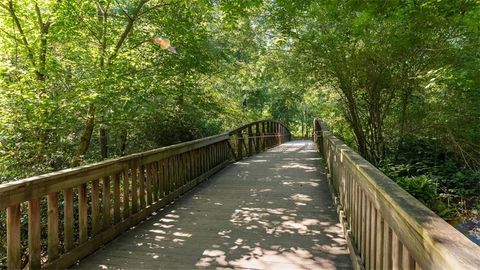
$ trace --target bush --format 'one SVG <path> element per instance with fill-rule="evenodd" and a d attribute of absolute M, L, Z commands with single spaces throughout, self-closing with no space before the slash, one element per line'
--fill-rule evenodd
<path fill-rule="evenodd" d="M 429 205 L 437 198 L 437 184 L 433 180 L 423 174 L 422 176 L 407 177 L 397 178 L 396 181 L 401 187 L 411 194 L 416 198 L 424 203 L 424 204 Z"/>

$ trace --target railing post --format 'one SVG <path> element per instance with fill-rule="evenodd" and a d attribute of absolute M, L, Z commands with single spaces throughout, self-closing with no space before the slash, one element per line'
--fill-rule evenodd
<path fill-rule="evenodd" d="M 243 140 L 243 135 L 241 130 L 240 129 L 237 133 L 237 160 L 241 160 L 243 157 Z"/>
<path fill-rule="evenodd" d="M 271 136 L 272 134 L 270 146 L 273 147 L 275 145 L 276 139 L 275 123 L 274 122 L 270 122 L 270 130 Z"/>
<path fill-rule="evenodd" d="M 256 123 L 255 126 L 255 152 L 258 153 L 260 152 L 260 129 L 259 131 L 260 126 L 259 123 Z"/>
<path fill-rule="evenodd" d="M 20 204 L 15 204 L 7 208 L 7 269 L 21 269 L 21 232 L 20 228 L 21 224 L 20 219 L 21 219 Z"/>
<path fill-rule="evenodd" d="M 248 156 L 254 155 L 253 154 L 253 138 L 252 125 L 249 125 L 248 128 Z"/>
<path fill-rule="evenodd" d="M 280 125 L 280 126 L 281 133 L 280 131 L 281 138 L 280 136 L 281 140 L 282 145 L 285 141 L 285 129 L 283 125 Z"/>
<path fill-rule="evenodd" d="M 267 137 L 266 139 L 267 145 L 265 146 L 270 147 L 271 145 L 271 138 L 272 140 L 271 134 L 272 136 L 271 131 L 271 122 L 266 122 L 266 131 Z"/>
<path fill-rule="evenodd" d="M 278 137 L 277 136 L 278 145 L 282 144 L 281 137 L 281 127 L 280 123 L 278 123 L 276 124 L 277 128 L 277 135 Z"/>
<path fill-rule="evenodd" d="M 266 140 L 267 142 L 265 135 L 266 137 L 265 130 L 266 132 L 265 126 L 266 122 L 262 122 L 262 134 L 261 132 L 262 140 L 262 144 L 261 148 L 263 152 L 264 151 L 266 150 Z"/>
<path fill-rule="evenodd" d="M 40 198 L 34 198 L 29 201 L 28 206 L 29 210 L 28 215 L 28 240 L 29 262 L 29 269 L 41 269 L 41 217 Z M 68 237 L 65 237 L 65 247 L 67 250 L 67 243 L 70 245 Z M 67 229 L 65 233 L 67 236 Z M 73 214 L 71 217 L 73 218 Z M 64 206 L 67 207 L 67 205 Z M 73 207 L 72 210 L 73 213 Z"/>

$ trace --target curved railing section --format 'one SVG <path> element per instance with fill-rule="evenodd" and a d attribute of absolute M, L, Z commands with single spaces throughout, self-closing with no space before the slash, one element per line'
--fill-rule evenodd
<path fill-rule="evenodd" d="M 351 242 L 350 247 L 357 256 L 355 261 L 358 265 L 367 269 L 478 269 L 480 265 L 480 248 L 400 187 L 376 168 L 334 136 L 320 119 L 314 119 L 314 139 L 326 162 L 334 195 L 348 238 Z"/>
<path fill-rule="evenodd" d="M 290 132 L 286 125 L 278 121 L 257 121 L 236 128 L 229 131 L 228 133 L 231 139 L 231 143 L 232 155 L 236 161 L 243 158 L 263 151 L 273 146 L 275 146 L 291 140 L 292 137 Z"/>
<path fill-rule="evenodd" d="M 289 140 L 291 136 L 286 126 L 276 121 L 264 120 L 247 124 L 222 134 L 93 164 L 29 178 L 0 185 L 0 211 L 7 211 L 7 265 L 9 269 L 19 269 L 27 266 L 31 269 L 46 268 L 65 268 L 77 262 L 154 212 L 168 204 L 233 161 L 260 152 Z M 22 220 L 27 220 L 28 225 L 22 227 Z M 48 220 L 42 220 L 46 215 Z"/>

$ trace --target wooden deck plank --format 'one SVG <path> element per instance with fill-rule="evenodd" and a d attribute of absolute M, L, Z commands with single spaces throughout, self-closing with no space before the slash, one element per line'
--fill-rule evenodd
<path fill-rule="evenodd" d="M 306 141 L 294 141 L 274 148 L 231 165 L 175 202 L 80 262 L 74 269 L 214 269 L 218 268 L 233 269 L 352 269 L 346 242 L 329 191 L 327 181 L 320 163 L 321 159 L 312 142 Z"/>

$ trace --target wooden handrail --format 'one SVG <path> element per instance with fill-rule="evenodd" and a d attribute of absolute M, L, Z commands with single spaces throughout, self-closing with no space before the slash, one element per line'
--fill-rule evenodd
<path fill-rule="evenodd" d="M 475 244 L 412 196 L 376 168 L 334 136 L 320 119 L 314 119 L 314 130 L 313 137 L 327 164 L 331 185 L 348 238 L 352 241 L 351 247 L 358 256 L 360 265 L 368 269 L 477 269 L 480 265 L 480 247 Z"/>
<path fill-rule="evenodd" d="M 28 265 L 29 269 L 48 268 L 67 268 L 139 222 L 155 211 L 163 207 L 233 161 L 238 160 L 290 140 L 291 135 L 286 126 L 277 121 L 263 120 L 247 124 L 222 134 L 92 164 L 28 178 L 0 185 L 0 211 L 7 211 L 7 265 L 9 269 L 20 269 L 22 265 L 22 256 L 28 256 Z M 42 216 L 47 216 L 47 235 L 44 240 L 41 233 Z M 28 229 L 21 226 L 21 215 L 28 216 Z M 27 246 L 22 246 L 21 235 L 28 233 Z M 47 202 L 46 207 L 40 207 L 45 198 Z M 63 226 L 59 226 L 59 219 L 63 219 Z M 46 250 L 42 250 L 46 242 Z M 24 254 L 27 247 L 29 252 Z M 249 147 L 244 143 L 245 139 Z"/>

